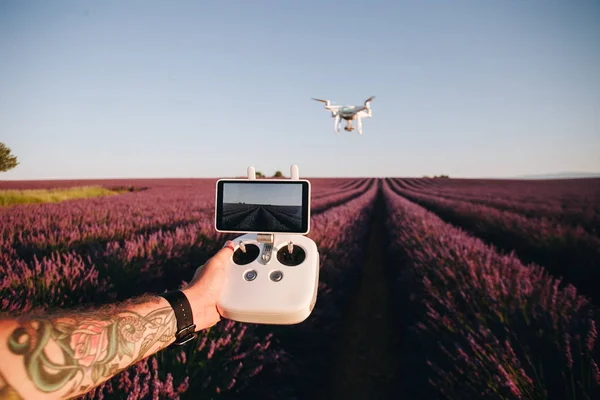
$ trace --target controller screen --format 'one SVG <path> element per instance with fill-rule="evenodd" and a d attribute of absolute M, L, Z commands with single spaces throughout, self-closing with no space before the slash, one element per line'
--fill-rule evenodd
<path fill-rule="evenodd" d="M 259 232 L 302 233 L 307 230 L 308 222 L 308 184 L 304 182 L 225 182 L 219 188 L 219 205 L 217 209 L 217 222 L 219 230 L 245 232 Z"/>

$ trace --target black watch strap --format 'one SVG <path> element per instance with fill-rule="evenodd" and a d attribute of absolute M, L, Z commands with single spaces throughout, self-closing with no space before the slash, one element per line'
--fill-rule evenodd
<path fill-rule="evenodd" d="M 194 324 L 192 312 L 190 304 L 184 293 L 180 290 L 175 290 L 160 294 L 160 296 L 166 299 L 170 304 L 174 311 L 177 323 L 176 339 L 174 345 L 180 346 L 194 339 L 197 335 L 195 331 L 196 325 Z"/>

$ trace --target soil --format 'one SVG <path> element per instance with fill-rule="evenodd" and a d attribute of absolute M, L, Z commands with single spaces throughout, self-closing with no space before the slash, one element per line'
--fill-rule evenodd
<path fill-rule="evenodd" d="M 392 285 L 386 265 L 385 242 L 385 226 L 386 210 L 381 191 L 376 200 L 366 255 L 356 293 L 349 302 L 344 314 L 342 335 L 334 347 L 334 358 L 322 387 L 316 389 L 311 398 L 316 400 L 351 399 L 376 399 L 399 398 L 402 379 L 399 359 L 402 334 L 398 330 L 398 311 L 394 304 Z"/>

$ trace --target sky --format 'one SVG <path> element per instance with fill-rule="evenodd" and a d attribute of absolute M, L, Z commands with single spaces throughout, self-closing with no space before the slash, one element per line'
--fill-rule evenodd
<path fill-rule="evenodd" d="M 181 1 L 80 1 L 7 0 L 0 2 L 0 138 L 20 160 L 16 169 L 0 174 L 0 179 L 140 178 L 153 177 L 230 177 L 244 175 L 249 164 L 268 176 L 280 170 L 288 177 L 291 164 L 299 165 L 300 177 L 401 176 L 501 177 L 570 171 L 600 172 L 600 0 L 436 0 L 342 1 L 293 0 Z M 333 130 L 333 118 L 313 97 L 329 99 L 338 104 L 361 104 L 370 96 L 376 96 L 372 103 L 373 117 L 363 121 L 363 135 L 342 130 L 337 137 Z"/>
<path fill-rule="evenodd" d="M 282 185 L 258 183 L 252 184 L 226 183 L 223 186 L 223 203 L 235 203 L 242 202 L 252 204 L 267 204 L 283 206 L 302 206 L 302 184 L 286 184 Z"/>

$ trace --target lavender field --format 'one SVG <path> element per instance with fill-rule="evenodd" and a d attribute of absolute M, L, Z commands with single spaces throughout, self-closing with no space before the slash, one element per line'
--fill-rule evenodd
<path fill-rule="evenodd" d="M 304 323 L 292 327 L 243 324 L 225 320 L 199 334 L 195 342 L 182 348 L 168 348 L 129 368 L 84 397 L 91 399 L 199 399 L 259 398 L 264 399 L 396 398 L 419 399 L 600 399 L 600 358 L 597 335 L 600 276 L 600 179 L 549 181 L 496 181 L 449 179 L 361 178 L 310 178 L 312 185 L 312 213 L 310 237 L 317 243 L 321 258 L 319 294 L 314 312 Z M 0 312 L 10 315 L 82 305 L 102 304 L 145 293 L 157 293 L 181 286 L 231 235 L 216 233 L 213 226 L 216 179 L 0 182 L 0 190 L 100 185 L 109 188 L 130 188 L 119 195 L 47 204 L 23 205 L 0 208 Z"/>

